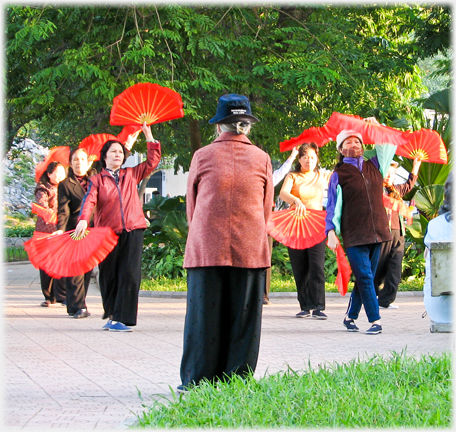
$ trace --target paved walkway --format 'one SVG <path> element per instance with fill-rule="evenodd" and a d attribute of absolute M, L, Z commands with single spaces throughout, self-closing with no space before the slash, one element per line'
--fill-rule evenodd
<path fill-rule="evenodd" d="M 135 414 L 141 412 L 143 404 L 148 405 L 160 395 L 171 397 L 170 387 L 174 389 L 180 383 L 179 376 L 185 308 L 185 296 L 140 296 L 137 328 L 132 333 L 119 333 L 100 331 L 103 324 L 101 300 L 97 285 L 91 284 L 87 301 L 92 317 L 78 320 L 68 316 L 64 307 L 58 306 L 44 308 L 39 306 L 42 300 L 38 271 L 29 264 L 3 264 L 4 282 L 4 380 L 6 389 L 4 403 L 4 430 L 90 430 L 111 430 L 126 429 L 135 422 Z M 259 360 L 256 374 L 257 378 L 283 369 L 288 365 L 296 371 L 324 363 L 345 362 L 379 353 L 386 356 L 406 349 L 409 355 L 433 354 L 454 348 L 453 333 L 429 333 L 429 317 L 421 318 L 425 308 L 420 293 L 401 293 L 396 302 L 400 309 L 382 311 L 383 333 L 375 336 L 346 332 L 341 324 L 349 298 L 336 294 L 327 296 L 327 321 L 293 318 L 298 311 L 297 302 L 293 294 L 281 296 L 270 296 L 273 304 L 264 307 L 262 336 Z M 369 327 L 363 311 L 358 323 L 362 331 Z"/>

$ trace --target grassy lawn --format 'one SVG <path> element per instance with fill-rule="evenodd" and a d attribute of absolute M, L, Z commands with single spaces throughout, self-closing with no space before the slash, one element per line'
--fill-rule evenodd
<path fill-rule="evenodd" d="M 160 291 L 185 291 L 187 290 L 185 278 L 173 279 L 163 279 L 149 280 L 143 279 L 141 283 L 141 290 Z M 293 277 L 289 277 L 272 273 L 270 292 L 295 292 L 296 290 L 295 283 Z M 399 287 L 399 291 L 422 291 L 423 288 L 424 278 L 410 278 L 406 281 L 402 281 Z M 338 292 L 337 287 L 331 283 L 326 283 L 326 292 Z M 353 284 L 351 281 L 348 289 L 349 293 L 352 290 Z"/>
<path fill-rule="evenodd" d="M 403 353 L 393 353 L 388 359 L 376 355 L 365 361 L 355 360 L 345 364 L 334 364 L 298 372 L 291 369 L 256 380 L 251 377 L 244 381 L 236 377 L 230 382 L 213 385 L 206 382 L 182 395 L 173 394 L 172 400 L 158 401 L 138 416 L 138 424 L 134 427 L 162 428 L 320 428 L 452 428 L 452 358 L 449 352 L 439 355 L 416 358 L 407 356 Z"/>

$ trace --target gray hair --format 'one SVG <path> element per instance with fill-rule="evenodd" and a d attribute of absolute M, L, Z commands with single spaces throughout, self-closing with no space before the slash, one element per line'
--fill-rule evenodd
<path fill-rule="evenodd" d="M 452 196 L 453 192 L 452 187 L 452 176 L 453 178 L 452 171 L 451 171 L 447 178 L 447 179 L 444 186 L 444 199 L 443 203 L 438 212 L 439 215 L 443 214 L 447 214 L 445 216 L 448 221 L 452 220 Z"/>
<path fill-rule="evenodd" d="M 238 123 L 219 124 L 221 132 L 234 132 L 238 134 L 242 134 L 247 135 L 250 133 L 251 127 L 251 123 L 249 122 L 236 122 Z"/>

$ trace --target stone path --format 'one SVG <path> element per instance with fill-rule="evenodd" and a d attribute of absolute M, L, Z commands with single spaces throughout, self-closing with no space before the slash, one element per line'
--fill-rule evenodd
<path fill-rule="evenodd" d="M 126 429 L 135 422 L 135 414 L 143 411 L 143 405 L 150 405 L 158 397 L 171 397 L 171 392 L 179 383 L 179 369 L 182 350 L 182 338 L 185 313 L 185 296 L 164 294 L 160 297 L 146 295 L 140 296 L 138 324 L 132 333 L 119 333 L 100 331 L 103 324 L 101 300 L 97 285 L 91 284 L 87 301 L 92 317 L 78 320 L 68 316 L 64 307 L 56 306 L 45 308 L 39 306 L 42 300 L 38 271 L 28 264 L 3 264 L 4 285 L 3 362 L 5 397 L 3 407 L 3 430 L 111 430 Z M 368 336 L 363 333 L 369 326 L 363 311 L 358 322 L 361 333 L 347 333 L 341 323 L 349 299 L 336 294 L 327 296 L 327 321 L 294 318 L 298 304 L 294 294 L 272 294 L 272 304 L 264 307 L 262 336 L 259 360 L 255 375 L 259 377 L 285 369 L 288 365 L 296 371 L 326 363 L 344 362 L 377 354 L 388 356 L 406 349 L 409 355 L 420 356 L 454 349 L 454 338 L 452 333 L 429 333 L 429 317 L 422 318 L 424 308 L 421 293 L 401 293 L 396 302 L 400 309 L 381 311 L 384 332 L 380 335 Z"/>

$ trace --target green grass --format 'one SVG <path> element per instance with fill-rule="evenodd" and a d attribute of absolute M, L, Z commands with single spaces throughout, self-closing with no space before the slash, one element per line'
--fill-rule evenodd
<path fill-rule="evenodd" d="M 160 278 L 162 279 L 151 280 L 143 279 L 141 282 L 141 290 L 158 291 L 187 291 L 186 278 L 170 279 Z M 270 292 L 296 292 L 296 288 L 294 280 L 292 276 L 284 276 L 273 272 L 271 280 Z M 401 291 L 422 291 L 423 288 L 424 278 L 418 278 L 412 277 L 407 280 L 400 283 L 398 290 Z M 326 283 L 325 288 L 326 292 L 338 292 L 337 287 L 331 283 Z M 348 291 L 351 292 L 354 283 L 350 282 L 349 284 Z"/>
<path fill-rule="evenodd" d="M 27 253 L 23 247 L 6 247 L 8 248 L 4 248 L 4 251 L 3 258 L 5 262 L 7 262 L 28 261 L 28 257 Z"/>
<path fill-rule="evenodd" d="M 450 353 L 424 356 L 418 359 L 407 356 L 403 353 L 392 353 L 390 358 L 374 356 L 365 361 L 354 360 L 345 364 L 336 364 L 298 372 L 291 369 L 256 380 L 250 377 L 245 380 L 234 378 L 231 382 L 214 385 L 204 382 L 184 395 L 176 395 L 173 391 L 173 397 L 169 400 L 158 401 L 137 416 L 139 421 L 134 427 L 153 428 L 321 428 L 426 428 L 431 427 L 452 428 L 452 359 Z"/>

